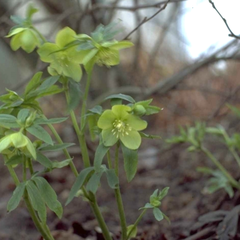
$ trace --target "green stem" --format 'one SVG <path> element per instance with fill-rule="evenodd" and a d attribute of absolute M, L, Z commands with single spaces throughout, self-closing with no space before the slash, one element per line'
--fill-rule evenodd
<path fill-rule="evenodd" d="M 27 160 L 25 154 L 23 157 L 23 181 L 26 181 L 27 179 Z"/>
<path fill-rule="evenodd" d="M 84 134 L 81 132 L 76 118 L 75 114 L 73 110 L 70 110 L 70 114 L 73 125 L 74 128 L 77 135 L 81 151 L 84 165 L 85 169 L 86 168 L 90 166 L 90 162 L 88 152 L 86 143 Z M 65 94 L 67 102 L 68 104 L 69 102 L 69 96 L 68 87 L 66 83 L 65 85 Z"/>
<path fill-rule="evenodd" d="M 230 148 L 229 149 L 230 151 L 234 157 L 240 168 L 240 158 L 236 151 L 234 149 Z"/>
<path fill-rule="evenodd" d="M 229 181 L 235 188 L 240 189 L 240 185 L 228 172 L 220 162 L 212 155 L 210 151 L 203 147 L 201 149 L 210 159 L 221 172 L 226 176 Z"/>
<path fill-rule="evenodd" d="M 112 164 L 110 155 L 110 151 L 108 150 L 107 154 L 107 158 L 108 164 L 109 169 L 112 169 Z"/>
<path fill-rule="evenodd" d="M 115 194 L 115 197 L 117 201 L 117 203 L 119 214 L 121 227 L 122 233 L 121 239 L 124 240 L 126 240 L 127 236 L 127 227 L 126 220 L 123 203 L 120 190 L 120 186 L 118 184 L 118 187 L 114 190 Z M 119 169 L 118 165 L 119 161 L 119 143 L 117 143 L 115 154 L 115 171 L 117 178 L 119 175 Z"/>
<path fill-rule="evenodd" d="M 58 142 L 60 144 L 64 143 L 63 142 L 61 138 L 54 127 L 53 126 L 52 124 L 48 124 L 48 126 L 51 131 Z M 78 172 L 72 160 L 70 163 L 70 165 L 69 163 L 71 169 L 75 176 L 78 176 Z M 67 159 L 71 159 L 71 157 L 69 153 L 66 148 L 64 150 L 63 148 L 63 153 L 64 153 Z"/>
<path fill-rule="evenodd" d="M 88 72 L 87 77 L 87 81 L 84 94 L 83 99 L 81 113 L 81 126 L 82 132 L 85 126 L 85 117 L 84 117 L 86 113 L 87 100 L 90 86 L 92 75 L 92 70 Z"/>
<path fill-rule="evenodd" d="M 54 240 L 54 238 L 49 234 L 45 232 L 44 228 L 37 217 L 35 212 L 29 200 L 27 192 L 25 191 L 24 195 L 24 199 L 27 206 L 29 212 L 35 225 L 37 229 L 41 234 L 44 238 L 46 240 Z M 12 177 L 15 184 L 17 187 L 20 183 L 20 182 L 12 166 L 7 165 L 9 172 L 11 176 Z M 4 158 L 6 158 L 5 156 Z"/>
<path fill-rule="evenodd" d="M 97 220 L 102 231 L 103 237 L 104 235 L 105 240 L 112 240 L 112 239 L 109 232 L 108 228 L 103 218 L 101 211 L 100 211 L 96 200 L 95 195 L 90 192 L 89 193 L 91 196 L 91 203 L 90 201 L 91 207 Z"/>
<path fill-rule="evenodd" d="M 136 228 L 139 223 L 147 210 L 148 209 L 144 209 L 135 222 L 132 227 L 131 231 L 128 233 L 127 238 L 126 240 L 128 240 L 130 237 L 134 229 L 135 228 Z"/>
<path fill-rule="evenodd" d="M 13 168 L 11 167 L 13 166 L 7 165 L 7 167 L 11 176 L 12 177 L 15 184 L 17 187 L 20 183 L 20 182 Z"/>
<path fill-rule="evenodd" d="M 34 171 L 32 163 L 32 161 L 29 157 L 27 160 L 30 172 L 31 175 L 33 175 Z"/>
<path fill-rule="evenodd" d="M 233 147 L 229 146 L 230 139 L 226 131 L 223 131 L 223 136 L 225 140 L 227 146 L 229 150 L 237 162 L 240 168 L 240 160 L 239 156 L 236 151 L 235 151 Z"/>
<path fill-rule="evenodd" d="M 39 220 L 31 203 L 28 196 L 27 191 L 25 191 L 24 195 L 24 199 L 27 206 L 28 210 L 35 225 L 38 230 L 41 234 L 44 239 L 47 240 L 54 240 L 54 239 L 51 235 L 49 231 L 49 233 L 47 232 L 46 231 L 43 226 Z"/>

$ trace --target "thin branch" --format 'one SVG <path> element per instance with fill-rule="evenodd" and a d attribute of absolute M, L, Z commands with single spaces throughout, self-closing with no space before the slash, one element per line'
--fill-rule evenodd
<path fill-rule="evenodd" d="M 224 58 L 222 57 L 218 58 L 217 55 L 222 52 L 225 51 L 235 44 L 237 43 L 237 39 L 235 39 L 223 47 L 218 50 L 210 56 L 204 60 L 200 60 L 189 66 L 183 69 L 176 74 L 169 77 L 161 81 L 160 81 L 151 88 L 145 91 L 147 92 L 140 97 L 142 98 L 146 98 L 156 93 L 160 94 L 164 94 L 170 90 L 175 87 L 181 82 L 189 76 L 196 72 L 203 67 L 220 60 L 224 60 Z M 233 53 L 231 60 L 235 58 L 236 57 Z M 229 56 L 226 60 L 230 60 Z"/>
<path fill-rule="evenodd" d="M 240 36 L 235 35 L 232 31 L 227 22 L 227 21 L 218 10 L 215 5 L 213 1 L 211 0 L 209 0 L 209 2 L 212 6 L 214 9 L 218 14 L 221 18 L 225 24 L 230 33 L 229 36 L 232 37 L 237 38 L 235 39 L 240 39 Z"/>
<path fill-rule="evenodd" d="M 154 14 L 150 17 L 149 18 L 147 17 L 144 18 L 141 23 L 128 34 L 124 39 L 128 39 L 130 35 L 131 35 L 136 31 L 144 24 L 152 19 L 167 7 L 167 6 L 170 1 L 171 0 L 166 1 L 166 2 L 162 8 L 161 8 Z"/>

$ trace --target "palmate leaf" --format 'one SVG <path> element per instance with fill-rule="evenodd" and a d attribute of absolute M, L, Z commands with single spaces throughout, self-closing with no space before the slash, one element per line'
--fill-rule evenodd
<path fill-rule="evenodd" d="M 34 90 L 41 85 L 41 82 L 42 72 L 37 72 L 32 78 L 27 85 L 25 89 L 24 94 L 25 95 L 29 94 L 32 90 Z"/>
<path fill-rule="evenodd" d="M 161 221 L 164 217 L 160 209 L 158 208 L 154 208 L 153 211 L 154 216 L 157 221 Z"/>
<path fill-rule="evenodd" d="M 97 148 L 95 153 L 94 162 L 94 166 L 96 170 L 100 168 L 101 167 L 104 156 L 105 156 L 109 149 L 109 147 L 107 147 L 102 144 L 100 144 Z"/>
<path fill-rule="evenodd" d="M 105 171 L 107 178 L 108 184 L 110 188 L 115 189 L 119 183 L 119 180 L 116 174 L 114 169 L 108 169 Z"/>
<path fill-rule="evenodd" d="M 29 132 L 29 133 L 41 140 L 51 145 L 53 145 L 53 142 L 51 137 L 47 131 L 42 127 L 36 124 L 33 124 L 33 125 L 25 129 Z"/>
<path fill-rule="evenodd" d="M 0 114 L 0 125 L 1 127 L 12 128 L 18 128 L 20 127 L 18 123 L 17 122 L 16 116 L 15 118 L 14 116 L 7 114 Z"/>
<path fill-rule="evenodd" d="M 7 211 L 10 212 L 17 208 L 24 193 L 25 188 L 26 184 L 27 183 L 23 182 L 19 184 L 14 191 L 12 196 L 9 201 L 7 207 Z"/>
<path fill-rule="evenodd" d="M 95 194 L 97 190 L 100 183 L 100 180 L 102 175 L 104 171 L 97 171 L 99 172 L 94 172 L 90 179 L 89 180 L 86 187 L 87 190 L 90 191 Z"/>
<path fill-rule="evenodd" d="M 137 171 L 138 159 L 138 151 L 136 150 L 132 150 L 127 148 L 122 144 L 121 146 L 123 154 L 124 160 L 124 167 L 128 182 L 130 182 L 134 177 Z"/>
<path fill-rule="evenodd" d="M 41 177 L 37 177 L 33 178 L 33 180 L 35 183 L 45 203 L 49 208 L 51 210 L 56 213 L 56 215 L 60 218 L 62 217 L 63 209 L 61 203 L 57 200 L 57 196 L 55 192 L 46 180 L 47 179 L 45 179 Z"/>
<path fill-rule="evenodd" d="M 68 205 L 73 199 L 77 193 L 82 187 L 84 183 L 87 178 L 94 170 L 94 168 L 92 167 L 88 167 L 90 168 L 86 168 L 82 170 L 76 179 L 76 180 L 70 191 L 69 196 L 65 205 Z"/>
<path fill-rule="evenodd" d="M 127 101 L 131 103 L 135 103 L 135 101 L 131 96 L 123 94 L 119 93 L 121 94 L 115 94 L 111 95 L 104 99 L 104 100 L 113 99 L 119 99 Z"/>
<path fill-rule="evenodd" d="M 46 223 L 46 208 L 45 203 L 38 188 L 36 186 L 32 180 L 31 180 L 27 182 L 26 187 L 31 204 L 32 202 L 33 207 L 37 212 L 40 218 L 43 223 Z"/>
<path fill-rule="evenodd" d="M 44 155 L 38 151 L 37 154 L 37 156 L 36 161 L 38 162 L 45 167 L 49 169 L 52 169 L 52 161 L 49 159 Z"/>
<path fill-rule="evenodd" d="M 57 151 L 65 149 L 74 145 L 76 144 L 74 143 L 63 143 L 61 144 L 57 144 L 44 146 L 39 148 L 39 150 L 44 151 Z"/>

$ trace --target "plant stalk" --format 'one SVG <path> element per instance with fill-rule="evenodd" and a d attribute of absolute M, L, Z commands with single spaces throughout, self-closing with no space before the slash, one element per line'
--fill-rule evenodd
<path fill-rule="evenodd" d="M 144 209 L 137 219 L 133 225 L 133 226 L 130 232 L 128 233 L 127 238 L 126 240 L 128 240 L 130 237 L 135 227 L 137 227 L 137 226 L 141 220 L 147 210 L 148 209 Z"/>
<path fill-rule="evenodd" d="M 116 189 L 114 190 L 115 194 L 115 197 L 117 201 L 117 203 L 119 214 L 121 227 L 122 233 L 121 239 L 124 240 L 128 239 L 127 238 L 127 227 L 126 220 L 123 203 L 120 190 L 120 186 L 118 185 Z M 119 167 L 118 169 L 119 161 L 119 144 L 118 142 L 116 146 L 115 157 L 115 171 L 117 178 L 119 175 Z"/>
<path fill-rule="evenodd" d="M 210 151 L 203 147 L 201 147 L 201 149 L 205 154 L 205 155 L 209 157 L 210 159 L 221 172 L 226 176 L 229 181 L 235 188 L 240 189 L 240 185 L 228 172 L 220 162 L 212 155 Z"/>

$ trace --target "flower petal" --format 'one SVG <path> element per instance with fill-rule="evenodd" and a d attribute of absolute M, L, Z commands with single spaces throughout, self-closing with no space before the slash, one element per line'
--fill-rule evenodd
<path fill-rule="evenodd" d="M 104 111 L 102 115 L 100 117 L 97 124 L 99 128 L 104 129 L 113 128 L 113 123 L 115 119 L 116 121 L 116 115 L 112 112 L 114 111 L 109 110 L 105 110 L 107 111 Z"/>
<path fill-rule="evenodd" d="M 22 132 L 16 132 L 18 133 L 14 133 L 10 135 L 11 141 L 14 147 L 16 148 L 20 148 L 25 147 L 28 143 L 28 138 L 21 133 Z"/>
<path fill-rule="evenodd" d="M 139 133 L 137 131 L 133 130 L 129 132 L 129 135 L 123 135 L 125 136 L 120 135 L 120 139 L 125 146 L 126 147 L 133 150 L 138 149 L 141 143 L 141 137 Z"/>
<path fill-rule="evenodd" d="M 119 42 L 118 42 L 114 44 L 111 46 L 110 47 L 111 49 L 118 50 L 126 48 L 129 48 L 135 45 L 131 42 L 129 41 L 121 41 Z"/>
<path fill-rule="evenodd" d="M 79 82 L 81 80 L 82 74 L 82 70 L 79 64 L 78 63 L 70 62 L 69 61 L 68 65 L 64 65 L 62 66 L 63 72 L 64 75 L 68 77 L 71 77 L 74 81 Z"/>
<path fill-rule="evenodd" d="M 122 120 L 128 117 L 129 113 L 127 112 L 132 110 L 131 109 L 129 106 L 123 105 L 114 105 L 112 108 L 112 112 L 116 115 L 118 119 L 122 119 Z"/>
<path fill-rule="evenodd" d="M 59 31 L 56 37 L 56 44 L 60 47 L 62 48 L 69 43 L 76 40 L 76 35 L 75 31 L 74 31 L 70 28 L 69 27 L 65 27 L 65 28 Z"/>
<path fill-rule="evenodd" d="M 38 40 L 32 31 L 29 29 L 30 30 L 25 30 L 21 35 L 21 45 L 23 49 L 24 50 L 28 53 L 31 53 L 35 48 L 38 44 L 39 42 Z"/>
<path fill-rule="evenodd" d="M 103 144 L 106 146 L 113 146 L 118 140 L 118 139 L 114 134 L 113 136 L 112 129 L 113 128 L 107 128 L 109 129 L 104 129 L 102 132 Z"/>
<path fill-rule="evenodd" d="M 21 34 L 22 33 L 18 34 L 12 37 L 10 44 L 11 47 L 13 51 L 14 51 L 18 50 L 21 46 L 21 42 L 20 37 L 21 39 Z"/>
<path fill-rule="evenodd" d="M 2 152 L 3 151 L 11 146 L 11 139 L 9 135 L 8 135 L 4 137 L 0 140 L 0 152 Z"/>
<path fill-rule="evenodd" d="M 55 54 L 50 54 L 58 50 L 60 50 L 60 47 L 55 44 L 51 43 L 46 43 L 42 45 L 38 50 L 39 51 L 37 51 L 40 56 L 41 60 L 44 62 L 49 62 L 49 63 L 53 61 L 54 57 Z"/>
<path fill-rule="evenodd" d="M 137 116 L 129 114 L 129 116 L 127 118 L 127 123 L 134 129 L 139 131 L 145 129 L 147 126 L 147 122 L 143 120 Z"/>

